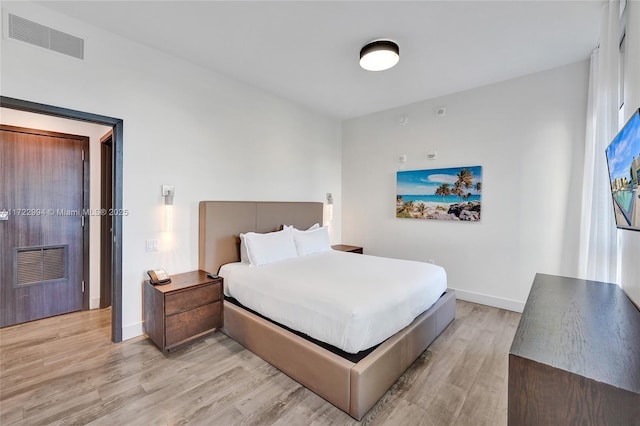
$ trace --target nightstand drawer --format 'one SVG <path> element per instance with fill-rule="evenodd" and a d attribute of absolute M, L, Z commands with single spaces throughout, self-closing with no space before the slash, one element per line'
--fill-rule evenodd
<path fill-rule="evenodd" d="M 221 326 L 220 320 L 221 316 L 222 301 L 212 303 L 168 317 L 166 318 L 165 345 L 170 347 L 184 340 L 205 332 L 210 331 Z"/>
<path fill-rule="evenodd" d="M 191 309 L 195 306 L 199 306 L 211 303 L 222 299 L 222 287 L 220 283 L 211 283 L 192 289 L 178 291 L 166 294 L 165 309 L 165 314 L 170 315 Z"/>

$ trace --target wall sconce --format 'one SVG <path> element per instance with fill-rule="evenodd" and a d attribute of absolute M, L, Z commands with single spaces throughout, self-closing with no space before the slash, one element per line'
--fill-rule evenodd
<path fill-rule="evenodd" d="M 175 193 L 175 187 L 168 185 L 162 185 L 162 196 L 164 197 L 165 213 L 165 231 L 169 232 L 173 231 L 173 200 Z"/>
<path fill-rule="evenodd" d="M 326 195 L 327 209 L 327 225 L 330 225 L 330 223 L 333 219 L 333 200 L 332 193 L 327 193 Z"/>
<path fill-rule="evenodd" d="M 175 187 L 171 185 L 162 185 L 162 195 L 164 198 L 164 204 L 167 205 L 173 205 L 173 198 L 175 194 Z"/>

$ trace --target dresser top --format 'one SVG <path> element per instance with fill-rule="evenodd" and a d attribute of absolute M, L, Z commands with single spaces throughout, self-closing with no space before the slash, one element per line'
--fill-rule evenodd
<path fill-rule="evenodd" d="M 214 282 L 221 282 L 222 278 L 221 277 L 213 279 L 207 276 L 207 272 L 200 270 L 190 272 L 172 275 L 170 275 L 171 283 L 155 285 L 154 288 L 162 293 L 166 293 L 183 289 L 202 284 Z"/>
<path fill-rule="evenodd" d="M 510 350 L 510 355 L 522 357 L 640 394 L 640 312 L 617 285 L 537 273 Z"/>

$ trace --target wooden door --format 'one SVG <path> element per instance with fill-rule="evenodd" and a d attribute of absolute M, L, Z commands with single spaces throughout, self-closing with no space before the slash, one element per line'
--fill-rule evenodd
<path fill-rule="evenodd" d="M 88 210 L 88 138 L 70 135 L 1 125 L 0 131 L 0 211 L 4 212 L 0 219 L 0 326 L 2 327 L 88 308 L 88 291 L 84 294 L 85 261 L 88 257 L 88 222 L 83 217 Z"/>
<path fill-rule="evenodd" d="M 110 214 L 103 214 L 101 217 L 101 254 L 100 252 L 101 266 L 100 308 L 105 308 L 111 306 L 113 256 L 112 258 L 113 235 L 113 220 L 114 216 Z M 111 131 L 101 139 L 101 168 L 102 172 L 101 183 L 101 210 L 108 213 L 112 211 L 113 207 L 113 154 L 112 150 L 113 140 L 113 135 Z"/>

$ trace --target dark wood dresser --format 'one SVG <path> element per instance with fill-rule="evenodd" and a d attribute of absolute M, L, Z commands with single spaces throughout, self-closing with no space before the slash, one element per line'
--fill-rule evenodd
<path fill-rule="evenodd" d="M 640 425 L 640 312 L 617 285 L 549 275 L 537 274 L 534 281 L 509 353 L 508 402 L 508 425 L 529 425 Z"/>
<path fill-rule="evenodd" d="M 223 325 L 223 278 L 217 278 L 213 279 L 208 277 L 205 271 L 195 271 L 181 274 L 172 275 L 170 284 L 153 286 L 148 280 L 144 284 L 144 325 L 145 331 L 151 340 L 163 351 L 167 351 L 192 341 L 214 331 Z"/>

